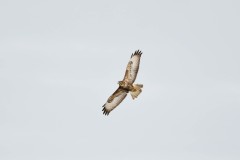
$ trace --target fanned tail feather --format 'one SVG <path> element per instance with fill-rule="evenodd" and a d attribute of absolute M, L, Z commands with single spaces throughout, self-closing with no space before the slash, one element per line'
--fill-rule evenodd
<path fill-rule="evenodd" d="M 132 97 L 132 99 L 134 99 L 138 97 L 138 96 L 142 91 L 141 87 L 142 89 L 143 87 L 143 85 L 141 84 L 133 84 L 134 90 L 135 91 L 131 92 L 130 93 Z"/>

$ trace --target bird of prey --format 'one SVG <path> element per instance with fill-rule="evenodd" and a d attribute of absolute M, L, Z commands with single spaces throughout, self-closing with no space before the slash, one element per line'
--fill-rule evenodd
<path fill-rule="evenodd" d="M 138 96 L 142 91 L 143 85 L 141 84 L 133 84 L 137 76 L 137 75 L 139 68 L 140 60 L 142 53 L 140 50 L 136 50 L 131 56 L 130 60 L 127 65 L 126 72 L 125 70 L 125 75 L 122 81 L 118 81 L 118 85 L 119 85 L 118 89 L 108 98 L 107 102 L 103 105 L 103 109 L 102 110 L 104 115 L 109 115 L 110 112 L 115 108 L 124 100 L 128 93 L 129 91 L 133 100 L 134 99 L 138 97 Z"/>

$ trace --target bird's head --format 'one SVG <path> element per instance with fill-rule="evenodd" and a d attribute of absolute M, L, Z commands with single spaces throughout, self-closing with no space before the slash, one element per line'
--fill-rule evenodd
<path fill-rule="evenodd" d="M 124 81 L 118 81 L 119 86 L 124 86 L 125 82 L 124 84 Z"/>

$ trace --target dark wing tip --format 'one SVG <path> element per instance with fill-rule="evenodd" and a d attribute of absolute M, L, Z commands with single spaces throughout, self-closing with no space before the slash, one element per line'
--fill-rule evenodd
<path fill-rule="evenodd" d="M 135 55 L 139 55 L 141 58 L 142 52 L 140 50 L 136 50 L 131 56 L 131 58 Z"/>
<path fill-rule="evenodd" d="M 111 111 L 109 111 L 104 107 L 102 110 L 104 115 L 108 116 L 110 112 Z"/>

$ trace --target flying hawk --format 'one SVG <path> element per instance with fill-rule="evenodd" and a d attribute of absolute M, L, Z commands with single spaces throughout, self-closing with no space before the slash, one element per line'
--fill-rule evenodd
<path fill-rule="evenodd" d="M 119 86 L 117 90 L 108 98 L 107 102 L 103 105 L 103 109 L 102 110 L 104 115 L 109 115 L 110 112 L 115 108 L 124 100 L 130 90 L 130 93 L 133 99 L 134 99 L 138 97 L 138 96 L 142 91 L 143 85 L 141 84 L 133 84 L 137 76 L 137 74 L 139 69 L 140 59 L 142 54 L 143 53 L 139 50 L 135 51 L 131 56 L 130 60 L 128 63 L 125 73 L 125 75 L 123 80 L 118 82 Z"/>

